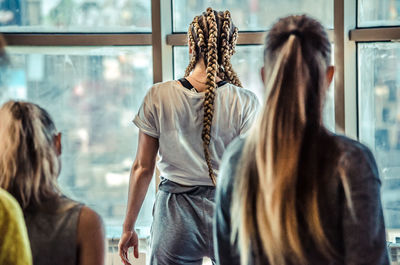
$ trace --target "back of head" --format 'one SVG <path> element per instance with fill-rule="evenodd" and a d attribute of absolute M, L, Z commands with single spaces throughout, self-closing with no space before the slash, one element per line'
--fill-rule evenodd
<path fill-rule="evenodd" d="M 303 146 L 305 138 L 315 135 L 324 130 L 322 123 L 322 107 L 328 84 L 326 75 L 330 61 L 331 46 L 323 26 L 311 17 L 303 16 L 290 16 L 279 20 L 268 33 L 264 54 L 265 58 L 265 77 L 268 96 L 256 126 L 246 141 L 236 182 L 232 210 L 234 216 L 240 216 L 233 220 L 234 236 L 238 234 L 243 263 L 247 261 L 249 245 L 258 243 L 272 265 L 297 264 L 308 264 L 299 233 L 299 217 L 307 224 L 311 240 L 324 256 L 330 257 L 332 252 L 322 226 L 318 205 L 318 182 L 310 171 L 304 174 L 307 179 L 300 181 L 300 158 L 305 155 Z M 313 189 L 303 193 L 299 193 L 298 183 L 306 180 Z M 297 208 L 300 201 L 305 203 L 302 212 Z M 247 210 L 248 205 L 254 205 L 255 212 Z M 260 239 L 254 242 L 255 237 Z"/>
<path fill-rule="evenodd" d="M 43 201 L 56 197 L 59 194 L 57 186 L 57 177 L 59 173 L 60 165 L 54 143 L 54 138 L 57 132 L 54 124 L 49 114 L 43 109 L 37 105 L 31 103 L 16 101 L 9 101 L 0 108 L 0 151 L 0 187 L 10 192 L 17 200 L 23 209 L 34 206 L 40 206 Z"/>
<path fill-rule="evenodd" d="M 203 60 L 206 67 L 207 77 L 207 89 L 204 104 L 204 118 L 202 136 L 205 158 L 209 171 L 209 175 L 214 184 L 217 182 L 212 168 L 210 152 L 208 148 L 211 138 L 211 129 L 214 112 L 214 100 L 217 87 L 216 80 L 217 76 L 221 79 L 230 83 L 242 87 L 241 83 L 231 64 L 231 56 L 235 53 L 235 49 L 238 36 L 238 29 L 233 23 L 229 11 L 222 12 L 218 12 L 208 7 L 206 11 L 201 16 L 196 16 L 189 27 L 188 33 L 189 45 L 192 51 L 192 56 L 189 64 L 186 70 L 185 76 L 188 76 L 199 62 Z"/>
<path fill-rule="evenodd" d="M 289 107 L 299 111 L 289 114 L 297 115 L 304 123 L 312 124 L 316 126 L 321 125 L 322 105 L 327 87 L 326 81 L 326 72 L 331 60 L 331 45 L 326 32 L 321 24 L 317 21 L 307 16 L 303 15 L 301 16 L 292 16 L 281 19 L 275 24 L 269 33 L 266 40 L 266 46 L 264 51 L 266 75 L 267 85 L 267 89 L 269 93 L 268 103 L 273 102 L 275 94 L 285 95 L 279 100 Z M 296 96 L 288 93 L 297 93 Z"/>
<path fill-rule="evenodd" d="M 236 45 L 238 37 L 238 29 L 233 22 L 229 11 L 216 11 L 211 8 L 207 8 L 206 12 L 203 12 L 200 16 L 196 16 L 191 24 L 190 24 L 188 32 L 188 44 L 191 48 L 192 52 L 192 56 L 189 64 L 186 70 L 185 76 L 189 75 L 199 61 L 202 60 L 207 67 L 208 73 L 216 75 L 223 80 L 241 87 L 241 83 L 231 64 L 231 57 L 236 51 Z"/>

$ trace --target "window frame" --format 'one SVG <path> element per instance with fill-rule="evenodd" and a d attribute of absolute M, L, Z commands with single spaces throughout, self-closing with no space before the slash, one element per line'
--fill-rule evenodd
<path fill-rule="evenodd" d="M 173 79 L 174 62 L 173 57 L 173 47 L 186 45 L 186 33 L 174 33 L 172 20 L 173 10 L 173 1 L 159 0 L 151 0 L 151 33 L 135 33 L 131 32 L 111 33 L 56 33 L 2 32 L 9 46 L 148 46 L 152 45 L 153 59 L 153 82 L 155 83 Z M 400 41 L 400 26 L 383 27 L 359 28 L 357 24 L 358 9 L 358 0 L 334 0 L 334 29 L 328 30 L 330 40 L 335 43 L 334 57 L 336 70 L 335 81 L 335 114 L 336 130 L 358 140 L 359 135 L 358 122 L 358 101 L 357 44 L 364 42 Z M 239 31 L 238 45 L 257 45 L 264 44 L 266 32 L 258 31 Z M 160 179 L 157 177 L 156 187 Z"/>
<path fill-rule="evenodd" d="M 358 23 L 358 0 L 351 0 L 355 1 L 356 9 L 356 23 L 355 27 L 349 30 L 348 35 L 349 41 L 354 45 L 356 49 L 354 53 L 356 58 L 355 64 L 356 68 L 355 74 L 356 82 L 355 88 L 355 92 L 357 96 L 354 102 L 354 105 L 357 106 L 357 110 L 359 113 L 363 110 L 360 109 L 358 96 L 360 95 L 362 87 L 360 85 L 361 81 L 359 81 L 360 74 L 358 68 L 359 44 L 370 43 L 381 43 L 400 42 L 400 25 L 396 26 L 377 26 L 361 27 Z M 399 248 L 398 244 L 393 244 L 389 243 L 388 247 L 390 256 L 393 256 L 393 250 L 396 254 Z M 360 130 L 358 128 L 357 139 L 360 140 Z M 357 120 L 356 124 L 359 128 L 360 124 L 360 120 Z M 390 230 L 386 229 L 387 233 Z M 359 118 L 359 115 L 356 116 Z"/>

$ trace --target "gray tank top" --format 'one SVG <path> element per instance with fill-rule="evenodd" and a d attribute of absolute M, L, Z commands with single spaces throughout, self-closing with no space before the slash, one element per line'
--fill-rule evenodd
<path fill-rule="evenodd" d="M 61 197 L 58 199 L 46 202 L 40 211 L 24 211 L 25 218 L 32 251 L 33 265 L 76 265 L 78 260 L 77 253 L 77 231 L 80 212 L 83 205 L 65 197 Z"/>

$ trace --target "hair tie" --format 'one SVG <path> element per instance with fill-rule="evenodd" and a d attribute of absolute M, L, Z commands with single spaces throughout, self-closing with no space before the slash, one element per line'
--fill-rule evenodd
<path fill-rule="evenodd" d="M 303 36 L 303 35 L 299 30 L 295 29 L 296 30 L 293 30 L 289 32 L 289 36 L 292 35 L 294 35 L 300 38 L 304 37 Z"/>
<path fill-rule="evenodd" d="M 24 113 L 22 109 L 22 108 L 21 104 L 17 101 L 15 102 L 14 102 L 13 106 L 10 108 L 13 115 L 16 120 L 22 120 Z"/>

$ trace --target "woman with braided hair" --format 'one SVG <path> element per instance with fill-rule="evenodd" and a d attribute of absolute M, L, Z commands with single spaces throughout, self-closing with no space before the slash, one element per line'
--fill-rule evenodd
<path fill-rule="evenodd" d="M 161 174 L 161 181 L 153 211 L 153 221 L 151 235 L 151 245 L 150 264 L 201 264 L 204 256 L 214 260 L 212 232 L 212 225 L 215 185 L 222 156 L 227 146 L 235 138 L 246 133 L 255 118 L 258 102 L 254 94 L 242 88 L 239 79 L 233 69 L 230 60 L 235 51 L 238 30 L 233 24 L 229 11 L 217 12 L 208 7 L 207 11 L 195 17 L 189 27 L 188 36 L 189 51 L 191 58 L 184 78 L 177 80 L 155 84 L 147 94 L 134 122 L 140 130 L 138 151 L 132 168 L 127 211 L 119 247 L 120 256 L 125 264 L 130 264 L 127 258 L 128 248 L 133 247 L 135 256 L 138 257 L 138 237 L 134 230 L 134 225 L 153 174 L 157 155 L 159 153 L 158 167 Z"/>

